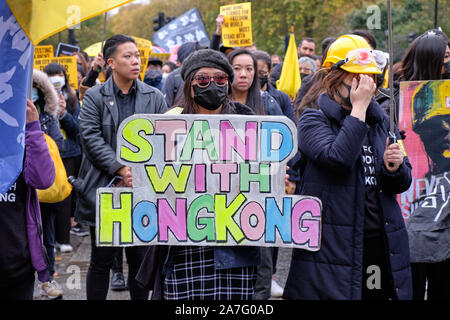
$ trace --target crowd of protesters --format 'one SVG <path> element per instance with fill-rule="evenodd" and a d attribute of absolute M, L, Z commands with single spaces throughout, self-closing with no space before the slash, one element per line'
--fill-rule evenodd
<path fill-rule="evenodd" d="M 283 67 L 283 57 L 259 50 L 256 44 L 247 48 L 229 48 L 221 45 L 222 16 L 217 16 L 217 27 L 208 49 L 194 41 L 179 46 L 176 63 L 149 59 L 144 79 L 140 79 L 140 56 L 134 39 L 124 35 L 114 35 L 105 41 L 102 52 L 95 57 L 76 52 L 79 90 L 71 89 L 65 69 L 57 63 L 50 63 L 43 71 L 34 70 L 32 94 L 27 104 L 24 170 L 8 193 L 15 193 L 15 203 L 0 202 L 0 235 L 3 248 L 0 252 L 0 283 L 2 299 L 33 299 L 34 273 L 37 272 L 41 295 L 51 299 L 61 298 L 65 293 L 55 279 L 55 252 L 69 253 L 73 250 L 69 236 L 91 237 L 90 258 L 86 286 L 87 300 L 105 300 L 109 289 L 129 290 L 131 299 L 141 300 L 154 299 L 209 299 L 264 300 L 274 297 L 288 299 L 359 299 L 376 300 L 399 299 L 450 299 L 449 211 L 444 213 L 447 224 L 421 232 L 417 225 L 426 223 L 435 212 L 418 212 L 405 224 L 395 196 L 409 189 L 412 180 L 410 164 L 399 143 L 389 144 L 389 87 L 384 85 L 389 61 L 384 53 L 376 50 L 376 40 L 370 32 L 361 30 L 323 40 L 319 56 L 314 38 L 303 38 L 298 45 L 298 61 L 302 84 L 295 99 L 277 89 L 276 83 Z M 133 179 L 131 169 L 117 161 L 115 150 L 118 127 L 128 116 L 145 113 L 277 115 L 289 117 L 298 127 L 298 153 L 290 162 L 286 184 L 286 193 L 316 196 L 322 200 L 322 244 L 318 253 L 294 249 L 285 289 L 273 281 L 277 263 L 278 248 L 165 246 L 115 248 L 97 246 L 95 242 L 95 196 L 97 188 L 107 186 L 115 176 L 122 178 L 115 185 L 132 187 Z M 447 36 L 440 30 L 429 30 L 414 40 L 393 70 L 395 105 L 399 105 L 399 81 L 450 79 L 450 44 Z M 48 187 L 54 177 L 52 160 L 48 157 L 42 131 L 56 142 L 73 188 L 72 194 L 61 203 L 39 203 L 35 189 Z M 430 175 L 443 176 L 450 170 L 449 162 L 430 146 Z M 425 140 L 431 117 L 425 106 L 417 106 L 418 112 L 414 129 Z M 366 268 L 374 265 L 380 267 L 381 287 L 370 290 Z M 440 129 L 447 148 L 450 122 L 447 115 L 431 124 Z M 128 265 L 128 280 L 124 277 L 122 267 L 123 251 Z M 398 140 L 408 138 L 395 127 L 395 134 Z M 431 258 L 437 251 L 439 259 Z"/>

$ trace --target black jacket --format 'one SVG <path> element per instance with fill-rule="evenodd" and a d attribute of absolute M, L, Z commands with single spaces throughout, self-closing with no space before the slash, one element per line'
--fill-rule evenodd
<path fill-rule="evenodd" d="M 106 186 L 116 173 L 123 165 L 117 161 L 116 152 L 117 131 L 119 126 L 119 114 L 113 88 L 113 77 L 111 77 L 103 84 L 94 86 L 85 92 L 83 103 L 79 117 L 79 131 L 83 154 L 77 186 L 75 189 L 80 195 L 75 212 L 75 217 L 77 221 L 91 226 L 95 226 L 95 200 L 97 188 Z M 158 90 L 136 79 L 137 87 L 135 106 L 135 113 L 164 113 L 167 109 L 163 96 Z"/>
<path fill-rule="evenodd" d="M 386 258 L 389 262 L 391 275 L 398 299 L 412 299 L 412 287 L 408 238 L 402 214 L 396 199 L 396 194 L 406 191 L 412 182 L 410 162 L 406 156 L 398 171 L 392 174 L 388 172 L 383 163 L 383 156 L 389 128 L 389 119 L 376 102 L 372 102 L 367 110 L 366 123 L 351 116 L 336 102 L 329 98 L 326 94 L 321 94 L 318 102 L 320 110 L 310 108 L 304 111 L 298 123 L 299 150 L 304 158 L 305 164 L 300 183 L 300 194 L 315 196 L 321 199 L 323 207 L 322 216 L 322 248 L 317 252 L 294 249 L 290 270 L 284 293 L 284 299 L 324 299 L 347 300 L 361 299 L 363 264 L 363 248 L 365 205 L 365 193 L 364 170 L 362 158 L 362 146 L 367 135 L 374 153 L 377 179 L 379 191 L 377 195 L 382 224 L 381 229 L 385 242 Z"/>

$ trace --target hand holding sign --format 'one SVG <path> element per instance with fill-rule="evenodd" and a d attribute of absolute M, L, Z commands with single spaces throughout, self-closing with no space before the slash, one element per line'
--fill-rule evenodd
<path fill-rule="evenodd" d="M 225 20 L 224 16 L 220 14 L 219 14 L 217 18 L 216 19 L 216 35 L 221 35 L 222 33 L 222 27 Z"/>
<path fill-rule="evenodd" d="M 26 116 L 26 123 L 27 123 L 40 120 L 39 119 L 39 117 L 38 112 L 33 102 L 29 99 L 27 99 Z"/>
<path fill-rule="evenodd" d="M 128 187 L 132 187 L 132 175 L 131 168 L 127 166 L 123 166 L 125 167 L 120 168 L 117 172 L 123 179 L 118 186 Z"/>

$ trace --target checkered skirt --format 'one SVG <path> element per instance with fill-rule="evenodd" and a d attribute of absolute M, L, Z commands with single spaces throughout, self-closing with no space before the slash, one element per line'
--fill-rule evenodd
<path fill-rule="evenodd" d="M 186 246 L 184 247 L 171 247 L 174 251 L 174 268 L 172 272 L 165 277 L 164 284 L 164 300 L 251 300 L 254 292 L 254 284 L 256 280 L 256 266 L 217 270 L 214 265 L 214 252 L 212 247 L 204 247 Z"/>

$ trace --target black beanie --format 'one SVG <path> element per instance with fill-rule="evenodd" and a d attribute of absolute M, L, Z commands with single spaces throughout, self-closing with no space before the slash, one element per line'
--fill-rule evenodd
<path fill-rule="evenodd" d="M 187 43 L 183 43 L 178 49 L 177 54 L 177 59 L 180 64 L 183 64 L 184 60 L 193 52 L 199 49 L 200 47 L 198 43 L 199 42 L 185 42 Z"/>
<path fill-rule="evenodd" d="M 181 72 L 181 76 L 184 82 L 188 75 L 193 72 L 201 68 L 205 67 L 216 68 L 221 70 L 225 72 L 228 76 L 230 83 L 233 83 L 234 73 L 232 67 L 229 62 L 227 58 L 220 52 L 215 50 L 209 49 L 201 49 L 190 54 L 185 60 L 182 66 Z"/>

